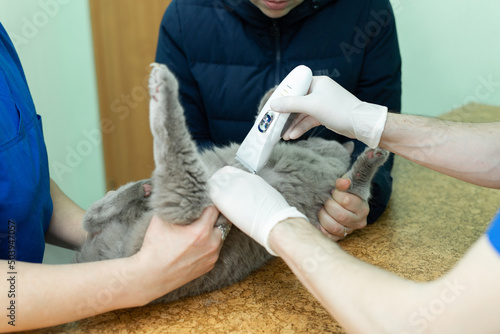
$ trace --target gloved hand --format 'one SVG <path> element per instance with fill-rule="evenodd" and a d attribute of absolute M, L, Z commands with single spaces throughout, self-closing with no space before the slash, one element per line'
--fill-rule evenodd
<path fill-rule="evenodd" d="M 260 177 L 230 166 L 226 166 L 212 175 L 208 182 L 209 188 L 209 193 L 212 200 L 221 213 L 240 229 L 266 248 L 268 252 L 277 257 L 277 255 L 268 245 L 269 234 L 275 225 L 288 218 L 297 217 L 308 219 L 294 207 L 290 206 L 279 192 Z"/>
<path fill-rule="evenodd" d="M 284 139 L 295 139 L 299 137 L 310 129 L 321 124 L 333 131 L 350 138 L 356 138 L 372 148 L 378 147 L 387 117 L 387 107 L 363 102 L 327 76 L 313 77 L 309 95 L 301 97 L 283 97 L 272 101 L 270 105 L 272 109 L 278 112 L 291 112 L 300 113 L 283 136 Z"/>

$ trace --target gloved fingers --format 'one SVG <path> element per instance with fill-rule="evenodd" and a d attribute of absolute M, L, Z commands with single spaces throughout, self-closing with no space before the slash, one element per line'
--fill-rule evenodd
<path fill-rule="evenodd" d="M 227 166 L 214 173 L 208 181 L 208 186 L 209 194 L 213 202 L 223 214 L 237 225 L 242 219 L 249 220 L 257 214 L 259 210 L 264 210 L 258 215 L 262 218 L 268 216 L 273 212 L 277 212 L 290 206 L 279 192 L 258 175 L 252 174 L 234 167 Z"/>
<path fill-rule="evenodd" d="M 231 166 L 225 166 L 214 173 L 208 180 L 208 187 L 209 195 L 216 206 L 223 205 L 226 201 L 226 199 L 231 199 L 234 194 L 232 192 L 238 192 L 242 189 L 245 189 L 248 182 L 245 178 L 253 176 L 249 173 Z"/>
<path fill-rule="evenodd" d="M 282 137 L 285 140 L 290 140 L 290 136 L 289 138 L 290 133 L 295 127 L 298 123 L 299 124 L 304 118 L 309 117 L 305 114 L 299 114 L 301 113 L 297 114 L 296 115 L 292 122 L 288 127 Z"/>
<path fill-rule="evenodd" d="M 310 129 L 320 125 L 318 121 L 312 117 L 305 114 L 299 114 L 292 123 L 283 136 L 283 140 L 297 139 L 299 138 Z"/>
<path fill-rule="evenodd" d="M 295 208 L 290 206 L 279 192 L 259 176 L 243 171 L 233 167 L 226 166 L 212 175 L 208 182 L 209 194 L 213 202 L 224 216 L 238 227 L 245 233 L 251 237 L 268 250 L 273 255 L 277 255 L 269 248 L 268 241 L 269 233 L 276 224 L 288 218 L 293 217 L 307 218 Z"/>
<path fill-rule="evenodd" d="M 309 114 L 311 109 L 311 102 L 307 97 L 309 96 L 287 96 L 283 97 L 277 98 L 270 102 L 270 106 L 273 111 L 285 113 L 304 113 Z"/>

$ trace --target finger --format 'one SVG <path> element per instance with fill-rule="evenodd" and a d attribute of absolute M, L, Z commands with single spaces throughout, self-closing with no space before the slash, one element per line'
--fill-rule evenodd
<path fill-rule="evenodd" d="M 293 112 L 299 114 L 288 129 L 283 137 L 284 140 L 295 139 L 300 137 L 309 130 L 314 127 L 321 125 L 315 118 L 311 116 L 313 111 L 318 109 L 314 99 L 312 99 L 308 96 L 289 96 L 287 97 L 282 97 L 271 101 L 270 106 L 273 111 L 290 113 Z"/>
<path fill-rule="evenodd" d="M 318 214 L 318 218 L 322 226 L 328 233 L 341 237 L 345 232 L 345 225 L 348 229 L 348 232 L 352 231 L 353 229 L 348 226 L 347 226 L 340 222 L 334 217 L 323 207 L 319 212 Z"/>
<path fill-rule="evenodd" d="M 353 202 L 362 201 L 357 196 L 342 192 L 333 193 L 332 199 L 327 200 L 324 204 L 325 212 L 336 222 L 351 229 L 359 229 L 366 226 L 366 222 L 365 209 L 363 203 L 352 204 Z"/>
<path fill-rule="evenodd" d="M 322 82 L 324 85 L 325 79 L 329 82 L 333 82 L 334 85 L 341 86 L 330 78 L 323 76 L 313 76 L 311 84 L 307 95 L 303 96 L 287 96 L 278 98 L 270 102 L 270 107 L 275 111 L 279 112 L 298 113 L 302 113 L 307 114 L 313 116 L 315 112 L 320 111 L 321 103 L 318 99 L 314 98 L 314 91 L 321 91 Z"/>
<path fill-rule="evenodd" d="M 205 208 L 200 217 L 191 223 L 191 225 L 197 225 L 197 224 L 206 226 L 206 228 L 213 228 L 218 217 L 220 213 L 216 207 L 212 205 Z"/>
<path fill-rule="evenodd" d="M 336 180 L 335 185 L 335 189 L 341 191 L 347 191 L 349 188 L 351 184 L 351 180 L 350 180 L 346 178 L 340 178 Z"/>
<path fill-rule="evenodd" d="M 305 117 L 309 117 L 305 114 L 297 114 L 297 115 L 287 129 L 282 138 L 285 140 L 289 140 L 290 139 L 289 135 L 290 133 L 296 125 L 300 123 Z"/>
<path fill-rule="evenodd" d="M 337 222 L 342 225 L 348 226 L 349 221 L 357 218 L 355 214 L 351 211 L 347 209 L 342 205 L 333 197 L 325 202 L 323 207 L 325 212 Z"/>
<path fill-rule="evenodd" d="M 320 124 L 317 120 L 310 116 L 304 118 L 301 122 L 297 124 L 290 130 L 289 135 L 288 135 L 290 139 L 296 139 L 300 137 L 305 133 L 311 129 L 315 127 L 320 125 Z"/>
<path fill-rule="evenodd" d="M 211 243 L 217 247 L 216 251 L 217 257 L 223 245 L 222 230 L 216 226 L 217 221 L 219 217 L 220 213 L 215 206 L 208 206 L 204 211 L 200 217 L 197 221 L 198 222 L 203 225 L 203 229 L 205 229 L 208 237 Z"/>
<path fill-rule="evenodd" d="M 364 201 L 359 197 L 355 195 L 348 193 L 344 191 L 340 191 L 337 189 L 335 189 L 332 194 L 332 199 L 336 202 L 342 207 L 351 212 L 356 214 L 362 208 L 363 204 Z"/>
<path fill-rule="evenodd" d="M 212 237 L 214 241 L 218 243 L 218 248 L 217 252 L 219 252 L 223 245 L 223 241 L 222 230 L 216 226 L 214 226 L 213 229 L 213 233 Z"/>
<path fill-rule="evenodd" d="M 226 166 L 216 171 L 209 179 L 208 182 L 208 189 L 209 195 L 212 201 L 217 207 L 224 206 L 226 197 L 228 199 L 228 194 L 227 190 L 232 183 L 236 182 L 239 176 L 244 177 L 247 172 L 231 166 Z"/>
<path fill-rule="evenodd" d="M 349 193 L 338 192 L 338 196 L 335 192 L 333 197 L 325 202 L 324 207 L 325 213 L 335 222 L 352 230 L 362 229 L 366 226 L 368 214 L 370 210 L 367 202 L 363 201 L 358 197 Z M 329 221 L 325 216 L 323 226 L 331 231 L 328 224 Z M 339 197 L 345 196 L 347 200 L 340 198 Z M 350 203 L 356 203 L 354 205 Z"/>
<path fill-rule="evenodd" d="M 272 110 L 279 112 L 294 113 L 308 113 L 304 111 L 307 111 L 311 107 L 307 104 L 307 98 L 304 104 L 305 96 L 287 96 L 285 97 L 281 97 L 274 100 L 270 102 L 270 106 Z"/>
<path fill-rule="evenodd" d="M 232 228 L 232 224 L 229 222 L 224 222 L 221 224 L 219 224 L 213 227 L 220 232 L 215 234 L 218 236 L 220 236 L 220 239 L 222 242 L 223 243 L 230 233 L 230 232 Z"/>
<path fill-rule="evenodd" d="M 285 134 L 283 138 L 284 140 L 296 139 L 300 137 L 310 129 L 321 124 L 313 118 L 304 114 L 299 114 L 294 122 L 290 125 Z"/>
<path fill-rule="evenodd" d="M 337 241 L 341 240 L 342 238 L 336 235 L 329 233 L 324 227 L 320 225 L 318 228 L 322 234 L 331 240 L 336 242 Z"/>
<path fill-rule="evenodd" d="M 366 201 L 362 199 L 358 196 L 347 192 L 347 191 L 351 185 L 351 180 L 346 178 L 338 178 L 335 183 L 335 188 L 332 194 L 332 198 L 337 202 L 343 207 L 352 212 L 358 215 L 363 212 L 360 212 L 365 206 L 368 207 L 368 205 Z"/>
<path fill-rule="evenodd" d="M 215 241 L 218 245 L 218 249 L 217 253 L 220 252 L 224 240 L 227 236 L 231 228 L 232 224 L 228 221 L 227 224 L 230 227 L 224 226 L 220 227 L 216 224 L 220 215 L 219 210 L 214 206 L 208 206 L 204 211 L 202 215 L 199 219 L 202 223 L 206 223 L 206 228 L 211 229 L 210 234 L 211 239 Z M 223 236 L 224 230 L 226 234 L 227 235 Z"/>

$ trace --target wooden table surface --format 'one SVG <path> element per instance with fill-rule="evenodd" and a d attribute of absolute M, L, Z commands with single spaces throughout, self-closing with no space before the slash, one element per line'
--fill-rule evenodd
<path fill-rule="evenodd" d="M 396 156 L 393 172 L 394 182 L 393 193 L 387 210 L 376 223 L 354 233 L 340 243 L 346 251 L 365 261 L 412 280 L 425 281 L 436 279 L 451 269 L 473 243 L 482 235 L 500 205 L 500 191 L 471 185 L 429 170 Z M 307 291 L 295 277 L 281 259 L 277 258 L 241 282 L 221 290 L 167 304 L 111 312 L 72 323 L 36 331 L 29 333 L 345 333 L 342 328 Z M 451 120 L 478 122 L 500 121 L 500 108 L 481 105 L 470 105 L 446 114 L 442 118 Z"/>

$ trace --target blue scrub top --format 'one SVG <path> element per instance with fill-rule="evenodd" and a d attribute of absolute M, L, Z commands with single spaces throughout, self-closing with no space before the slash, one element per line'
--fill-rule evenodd
<path fill-rule="evenodd" d="M 498 252 L 500 255 L 500 211 L 499 211 L 494 219 L 490 225 L 490 226 L 487 232 L 488 237 L 492 245 Z"/>
<path fill-rule="evenodd" d="M 21 64 L 11 40 L 0 22 L 0 259 L 11 259 L 30 262 L 42 262 L 45 245 L 45 234 L 48 228 L 52 214 L 52 201 L 50 195 L 50 184 L 47 154 L 42 131 L 41 117 L 37 115 Z"/>

